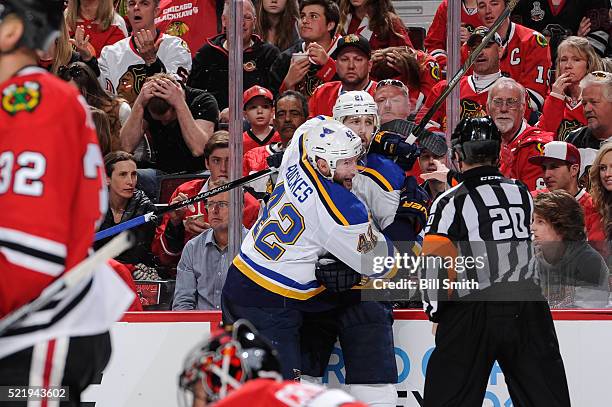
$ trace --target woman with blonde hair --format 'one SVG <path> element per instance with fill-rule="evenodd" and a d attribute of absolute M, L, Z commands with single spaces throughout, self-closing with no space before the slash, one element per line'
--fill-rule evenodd
<path fill-rule="evenodd" d="M 69 0 L 68 5 L 65 11 L 65 16 L 70 36 L 76 40 L 82 39 L 92 55 L 96 57 L 100 55 L 102 48 L 107 45 L 111 45 L 126 37 L 128 33 L 124 19 L 115 12 L 114 7 L 113 0 Z"/>
<path fill-rule="evenodd" d="M 593 201 L 593 205 L 601 219 L 604 230 L 608 241 L 612 241 L 612 142 L 607 142 L 601 146 L 589 170 L 590 192 Z"/>
<path fill-rule="evenodd" d="M 81 43 L 75 43 L 75 41 L 70 39 L 65 22 L 62 20 L 59 36 L 47 51 L 43 52 L 39 56 L 38 65 L 52 73 L 58 75 L 59 71 L 62 66 L 66 66 L 74 62 L 81 61 L 88 65 L 97 76 L 100 74 L 97 59 L 84 47 L 80 47 Z M 74 44 L 77 50 L 73 50 L 72 45 Z"/>
<path fill-rule="evenodd" d="M 282 52 L 292 46 L 299 38 L 299 34 L 297 28 L 297 22 L 299 17 L 298 4 L 297 0 L 260 0 L 257 6 L 257 16 L 255 32 L 264 41 L 274 45 Z"/>
<path fill-rule="evenodd" d="M 391 0 L 340 0 L 339 4 L 340 12 L 339 31 L 342 35 L 351 34 L 359 34 L 369 40 L 372 51 L 383 48 L 398 46 L 406 46 L 413 47 L 408 34 L 408 31 L 401 19 L 396 13 Z"/>
<path fill-rule="evenodd" d="M 560 43 L 557 52 L 555 79 L 550 92 L 545 101 L 542 115 L 539 121 L 539 127 L 544 130 L 556 133 L 559 140 L 564 140 L 571 131 L 586 125 L 586 119 L 581 102 L 581 94 L 580 81 L 589 73 L 603 69 L 603 63 L 587 39 L 583 37 L 571 36 Z"/>

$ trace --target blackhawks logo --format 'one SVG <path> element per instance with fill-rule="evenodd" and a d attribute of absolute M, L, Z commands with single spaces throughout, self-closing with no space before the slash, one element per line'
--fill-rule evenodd
<path fill-rule="evenodd" d="M 548 46 L 548 42 L 544 36 L 538 32 L 534 32 L 534 34 L 536 38 L 536 42 L 539 46 L 543 47 L 547 47 Z"/>
<path fill-rule="evenodd" d="M 571 120 L 563 119 L 557 131 L 558 139 L 561 140 L 565 140 L 565 139 L 569 134 L 571 132 L 583 126 L 583 125 L 580 121 L 576 120 Z"/>
<path fill-rule="evenodd" d="M 477 117 L 483 117 L 487 115 L 483 108 L 479 103 L 469 99 L 461 99 L 460 104 L 461 110 L 460 115 L 460 119 Z"/>
<path fill-rule="evenodd" d="M 20 112 L 33 112 L 40 103 L 41 96 L 39 83 L 30 81 L 26 81 L 23 85 L 12 84 L 2 91 L 2 108 L 8 113 L 13 116 Z"/>

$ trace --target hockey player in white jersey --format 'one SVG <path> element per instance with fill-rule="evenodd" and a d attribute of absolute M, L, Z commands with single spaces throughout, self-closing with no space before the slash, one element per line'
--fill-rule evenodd
<path fill-rule="evenodd" d="M 293 379 L 300 371 L 300 331 L 304 314 L 332 309 L 337 306 L 335 296 L 330 294 L 315 278 L 315 266 L 318 259 L 329 252 L 357 272 L 365 276 L 374 276 L 374 259 L 380 256 L 394 256 L 395 250 L 392 243 L 369 222 L 367 208 L 350 190 L 363 149 L 359 137 L 346 127 L 332 120 L 316 118 L 307 122 L 299 128 L 283 157 L 276 186 L 262 215 L 243 242 L 240 252 L 231 265 L 223 290 L 222 303 L 224 321 L 231 322 L 239 318 L 248 318 L 261 333 L 269 338 L 278 350 L 283 363 L 282 370 L 284 378 Z M 376 275 L 383 277 L 395 272 L 393 268 L 384 270 Z"/>
<path fill-rule="evenodd" d="M 318 280 L 329 290 L 337 293 L 336 299 L 340 305 L 333 310 L 306 316 L 302 337 L 302 377 L 320 383 L 337 338 L 340 338 L 346 369 L 346 382 L 354 396 L 372 406 L 396 406 L 397 397 L 394 385 L 397 381 L 392 325 L 393 319 L 391 303 L 381 301 L 364 301 L 358 290 L 349 290 L 352 283 L 359 281 L 359 275 L 338 261 L 332 263 L 328 261 L 318 266 L 316 274 Z M 421 230 L 425 222 L 428 197 L 418 186 L 413 176 L 406 178 L 404 170 L 389 158 L 378 154 L 368 154 L 353 181 L 352 192 L 364 202 L 375 225 L 402 250 L 418 254 L 422 237 Z M 339 97 L 333 110 L 334 118 L 356 132 L 362 138 L 363 146 L 368 147 L 379 123 L 376 103 L 367 92 L 349 91 Z M 413 161 L 418 157 L 418 149 L 414 146 L 409 150 Z M 401 190 L 405 186 L 401 201 L 406 204 L 399 211 Z M 372 359 L 376 360 L 377 364 L 371 364 Z"/>

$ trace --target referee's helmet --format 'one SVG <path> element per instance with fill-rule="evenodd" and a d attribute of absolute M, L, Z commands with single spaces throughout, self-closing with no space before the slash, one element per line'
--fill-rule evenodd
<path fill-rule="evenodd" d="M 62 20 L 64 17 L 63 12 L 64 4 L 64 0 L 0 0 L 0 24 L 7 15 L 14 14 L 23 21 L 24 31 L 18 45 L 34 50 L 47 50 L 53 42 L 59 35 Z"/>
<path fill-rule="evenodd" d="M 499 157 L 501 145 L 501 134 L 493 121 L 489 116 L 483 117 L 465 118 L 461 120 L 455 129 L 452 136 L 451 142 L 453 149 L 457 154 L 459 160 L 469 164 L 477 163 L 492 162 L 496 161 Z"/>

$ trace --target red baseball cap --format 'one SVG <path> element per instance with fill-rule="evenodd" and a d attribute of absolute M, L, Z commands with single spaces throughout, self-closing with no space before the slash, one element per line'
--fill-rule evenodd
<path fill-rule="evenodd" d="M 566 162 L 570 164 L 576 164 L 580 165 L 581 161 L 579 151 L 573 144 L 562 141 L 551 141 L 545 145 L 541 155 L 528 158 L 529 162 L 536 165 L 542 165 L 544 162 L 552 160 L 557 160 Z"/>
<path fill-rule="evenodd" d="M 243 92 L 243 106 L 246 106 L 247 103 L 255 97 L 261 96 L 273 102 L 273 95 L 271 91 L 259 85 L 255 85 Z"/>

